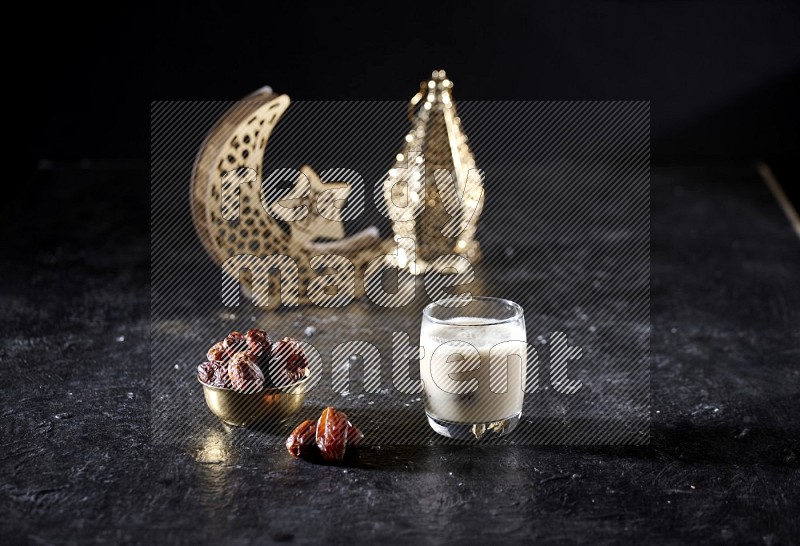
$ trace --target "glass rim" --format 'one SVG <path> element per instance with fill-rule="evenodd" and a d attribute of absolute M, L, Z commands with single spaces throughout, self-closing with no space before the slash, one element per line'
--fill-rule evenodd
<path fill-rule="evenodd" d="M 482 319 L 482 323 L 467 323 L 459 322 L 457 326 L 485 326 L 501 324 L 521 319 L 524 315 L 522 307 L 514 301 L 502 298 L 479 296 L 471 296 L 471 300 L 507 304 L 514 310 L 512 316 L 502 319 Z M 437 306 L 442 306 L 442 302 L 459 301 L 462 299 L 458 296 L 454 296 L 434 301 L 426 305 L 423 309 L 423 318 L 437 324 L 452 324 L 451 319 L 442 319 L 434 317 L 430 314 L 430 310 Z M 457 310 L 460 307 L 466 307 L 470 304 L 463 306 L 450 307 Z"/>

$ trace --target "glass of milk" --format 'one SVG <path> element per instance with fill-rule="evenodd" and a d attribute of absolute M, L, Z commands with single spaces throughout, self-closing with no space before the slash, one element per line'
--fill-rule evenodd
<path fill-rule="evenodd" d="M 420 336 L 420 347 L 425 351 L 420 360 L 425 410 L 430 426 L 438 433 L 446 437 L 462 439 L 477 439 L 508 434 L 517 426 L 521 414 L 526 376 L 527 343 L 523 310 L 518 304 L 504 299 L 460 296 L 431 303 L 424 308 Z"/>

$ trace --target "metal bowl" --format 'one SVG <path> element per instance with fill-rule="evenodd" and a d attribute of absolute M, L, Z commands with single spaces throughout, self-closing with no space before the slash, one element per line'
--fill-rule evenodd
<path fill-rule="evenodd" d="M 237 427 L 244 427 L 268 420 L 278 420 L 289 416 L 296 412 L 303 404 L 305 397 L 305 386 L 309 379 L 308 373 L 306 377 L 283 388 L 271 387 L 265 388 L 258 392 L 248 393 L 236 391 L 232 389 L 210 386 L 198 380 L 202 386 L 206 403 L 209 409 L 224 422 Z"/>

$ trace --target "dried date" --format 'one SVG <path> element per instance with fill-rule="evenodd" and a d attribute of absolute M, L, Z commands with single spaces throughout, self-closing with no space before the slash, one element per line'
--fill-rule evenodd
<path fill-rule="evenodd" d="M 273 360 L 286 375 L 290 381 L 296 381 L 304 377 L 308 366 L 308 359 L 297 341 L 288 337 L 284 337 L 273 346 L 272 353 Z"/>
<path fill-rule="evenodd" d="M 204 362 L 198 366 L 197 371 L 199 380 L 204 383 L 209 384 L 213 384 L 214 374 L 217 368 L 217 367 L 215 362 Z"/>
<path fill-rule="evenodd" d="M 311 460 L 318 458 L 319 454 L 319 450 L 316 441 L 316 429 L 317 423 L 313 420 L 306 420 L 296 427 L 289 436 L 286 442 L 287 449 L 293 457 Z"/>
<path fill-rule="evenodd" d="M 256 364 L 254 357 L 249 352 L 243 351 L 235 354 L 228 365 L 228 375 L 232 386 L 235 390 L 253 392 L 261 390 L 264 384 L 264 376 L 261 370 Z"/>
<path fill-rule="evenodd" d="M 332 407 L 327 407 L 322 413 L 317 423 L 316 430 L 316 443 L 325 462 L 341 462 L 344 458 L 347 443 L 348 429 L 348 422 L 346 414 L 336 410 Z"/>
<path fill-rule="evenodd" d="M 203 363 L 198 366 L 198 379 L 204 383 L 215 387 L 224 388 L 230 388 L 230 382 L 228 377 L 228 373 L 226 365 L 220 362 L 211 361 Z"/>
<path fill-rule="evenodd" d="M 229 359 L 230 355 L 227 350 L 223 342 L 218 342 L 209 349 L 207 353 L 207 359 L 212 362 L 223 362 Z"/>
<path fill-rule="evenodd" d="M 250 390 L 263 387 L 264 381 L 264 373 L 261 367 L 265 369 L 270 360 L 272 349 L 271 341 L 266 331 L 256 329 L 250 329 L 245 336 L 235 330 L 227 335 L 224 340 L 214 344 L 207 353 L 208 362 L 198 367 L 198 376 L 204 383 L 223 388 L 236 388 L 236 390 Z M 245 356 L 239 356 L 236 365 L 231 368 L 230 364 L 234 358 L 243 354 L 251 354 L 250 360 L 256 366 L 257 370 L 252 369 Z"/>
<path fill-rule="evenodd" d="M 245 336 L 245 340 L 250 352 L 254 355 L 259 363 L 268 363 L 272 355 L 272 343 L 267 332 L 257 329 L 249 329 Z"/>
<path fill-rule="evenodd" d="M 248 347 L 245 337 L 237 331 L 232 331 L 223 341 L 224 346 L 232 359 L 236 353 L 246 351 Z"/>
<path fill-rule="evenodd" d="M 349 421 L 346 414 L 331 407 L 324 409 L 318 421 L 308 420 L 298 425 L 287 439 L 286 446 L 292 456 L 314 461 L 321 459 L 328 463 L 337 463 L 350 459 L 350 455 L 356 455 L 354 449 L 364 441 L 364 434 L 354 425 Z"/>
<path fill-rule="evenodd" d="M 212 385 L 219 388 L 226 388 L 230 389 L 232 387 L 229 376 L 227 368 L 224 364 L 216 363 L 220 365 L 216 369 L 214 373 Z"/>

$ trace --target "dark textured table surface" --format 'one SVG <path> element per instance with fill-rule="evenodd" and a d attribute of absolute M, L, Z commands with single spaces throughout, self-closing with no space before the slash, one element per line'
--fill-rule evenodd
<path fill-rule="evenodd" d="M 279 445 L 254 450 L 227 444 L 224 437 L 214 444 L 181 448 L 151 444 L 150 398 L 148 185 L 146 169 L 90 166 L 43 171 L 7 205 L 2 217 L 1 350 L 0 530 L 4 543 L 133 542 L 445 543 L 523 542 L 736 543 L 779 544 L 798 541 L 800 428 L 800 243 L 753 166 L 735 165 L 654 167 L 652 176 L 651 367 L 652 428 L 648 447 L 439 446 L 373 447 L 362 450 L 358 465 L 342 468 L 317 466 L 290 459 Z"/>

